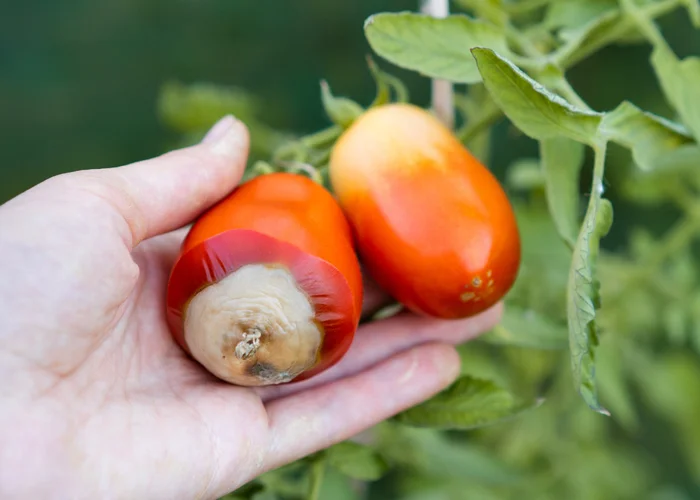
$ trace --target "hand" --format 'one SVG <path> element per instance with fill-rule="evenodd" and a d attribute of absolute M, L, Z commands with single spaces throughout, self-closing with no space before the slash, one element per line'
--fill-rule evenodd
<path fill-rule="evenodd" d="M 451 343 L 460 343 L 490 328 L 499 318 L 500 306 L 467 321 L 436 321 L 405 314 L 361 326 L 349 354 L 331 370 L 302 383 L 258 389 L 235 387 L 215 379 L 174 343 L 164 321 L 164 298 L 168 275 L 184 235 L 183 226 L 234 188 L 241 178 L 248 152 L 248 134 L 241 123 L 228 116 L 213 128 L 201 144 L 124 167 L 70 173 L 51 178 L 0 207 L 0 496 L 4 499 L 27 498 L 173 499 L 216 498 L 269 470 L 350 437 L 443 389 L 459 374 L 459 359 Z M 368 307 L 376 303 L 368 289 Z"/>

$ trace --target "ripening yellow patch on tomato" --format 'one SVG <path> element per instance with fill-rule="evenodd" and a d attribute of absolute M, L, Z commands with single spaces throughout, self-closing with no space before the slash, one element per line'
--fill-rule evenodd
<path fill-rule="evenodd" d="M 514 283 L 520 263 L 520 238 L 515 216 L 508 198 L 498 180 L 459 141 L 452 133 L 427 111 L 410 104 L 391 104 L 371 109 L 356 120 L 337 142 L 332 152 L 329 171 L 332 187 L 353 229 L 362 261 L 370 274 L 383 288 L 410 309 L 421 314 L 445 318 L 461 318 L 479 313 L 501 300 Z"/>

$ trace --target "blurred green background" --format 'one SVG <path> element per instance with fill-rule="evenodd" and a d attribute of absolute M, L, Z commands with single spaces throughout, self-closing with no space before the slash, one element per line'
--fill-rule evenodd
<path fill-rule="evenodd" d="M 374 87 L 363 57 L 370 51 L 362 33 L 363 20 L 375 11 L 413 9 L 414 1 L 364 0 L 350 2 L 255 0 L 122 0 L 111 2 L 84 0 L 31 0 L 4 4 L 0 24 L 0 202 L 52 175 L 71 170 L 119 165 L 158 154 L 168 147 L 170 136 L 155 112 L 159 87 L 171 78 L 186 83 L 202 81 L 248 88 L 266 103 L 260 118 L 277 128 L 309 132 L 326 124 L 319 98 L 319 79 L 328 78 L 336 92 L 349 93 L 365 103 L 372 99 Z M 419 92 L 428 86 L 414 77 Z"/>
<path fill-rule="evenodd" d="M 150 157 L 172 146 L 172 134 L 159 120 L 156 110 L 157 93 L 163 83 L 173 79 L 187 84 L 201 81 L 247 88 L 265 103 L 260 119 L 278 129 L 308 132 L 327 125 L 319 99 L 319 79 L 326 78 L 336 93 L 350 96 L 365 104 L 373 98 L 374 85 L 363 58 L 371 51 L 362 34 L 363 21 L 374 12 L 416 9 L 417 0 L 356 0 L 351 2 L 255 0 L 121 0 L 117 2 L 95 2 L 87 0 L 28 0 L 4 4 L 0 29 L 0 203 L 53 174 L 80 169 L 114 166 Z M 574 84 L 594 108 L 608 109 L 625 97 L 645 108 L 667 114 L 646 59 L 649 47 L 612 47 L 579 65 L 571 74 Z M 694 51 L 700 43 L 684 15 L 679 12 L 663 20 L 669 39 L 681 56 Z M 534 154 L 533 144 L 525 140 L 521 146 L 494 149 L 491 167 L 497 171 L 524 152 Z M 415 103 L 427 104 L 429 84 L 414 74 L 390 68 L 409 83 Z M 604 85 L 595 77 L 604 74 Z"/>

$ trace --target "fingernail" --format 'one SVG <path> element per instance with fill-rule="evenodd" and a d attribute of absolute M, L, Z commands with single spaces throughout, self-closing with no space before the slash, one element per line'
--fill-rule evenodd
<path fill-rule="evenodd" d="M 211 128 L 204 137 L 201 142 L 204 144 L 210 144 L 215 142 L 222 138 L 226 133 L 232 126 L 236 120 L 231 115 L 227 115 L 222 118 L 215 124 Z"/>
<path fill-rule="evenodd" d="M 218 123 L 211 131 L 216 132 L 214 138 L 207 141 L 207 145 L 212 153 L 230 160 L 238 160 L 247 156 L 248 142 L 248 136 L 247 129 L 243 123 L 231 117 L 230 121 L 221 126 L 223 130 L 214 131 L 219 125 Z"/>

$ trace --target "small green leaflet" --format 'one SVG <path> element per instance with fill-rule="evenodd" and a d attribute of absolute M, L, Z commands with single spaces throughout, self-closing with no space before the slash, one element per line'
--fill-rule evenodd
<path fill-rule="evenodd" d="M 544 23 L 549 29 L 569 28 L 568 29 L 581 27 L 605 13 L 616 8 L 618 3 L 614 0 L 569 0 L 567 1 L 556 1 L 549 4 L 545 18 Z"/>
<path fill-rule="evenodd" d="M 694 27 L 696 28 L 700 28 L 700 0 L 683 0 L 683 3 L 688 11 L 688 13 Z"/>
<path fill-rule="evenodd" d="M 665 156 L 679 147 L 692 141 L 690 135 L 680 126 L 672 122 L 648 112 L 643 111 L 625 100 L 614 110 L 605 115 L 600 126 L 600 131 L 603 136 L 631 150 L 635 163 L 641 168 L 648 171 L 652 170 L 658 166 Z"/>
<path fill-rule="evenodd" d="M 358 117 L 365 111 L 358 103 L 348 98 L 342 97 L 335 97 L 332 93 L 328 84 L 325 80 L 321 82 L 322 96 L 322 103 L 327 114 L 332 122 L 344 128 L 346 128 Z"/>
<path fill-rule="evenodd" d="M 373 481 L 379 479 L 388 471 L 389 467 L 385 460 L 376 452 L 370 447 L 350 441 L 346 441 L 334 445 L 325 452 L 330 464 L 339 471 L 348 476 L 357 479 L 367 481 Z"/>
<path fill-rule="evenodd" d="M 160 118 L 170 127 L 180 132 L 198 131 L 209 128 L 224 115 L 231 114 L 246 122 L 255 115 L 259 104 L 257 99 L 247 91 L 236 87 L 223 86 L 206 83 L 199 83 L 186 85 L 173 80 L 164 84 L 160 90 L 157 106 Z"/>
<path fill-rule="evenodd" d="M 579 230 L 579 179 L 585 151 L 584 145 L 566 137 L 555 137 L 540 141 L 540 152 L 545 179 L 548 208 L 558 232 L 570 248 L 574 247 Z"/>
<path fill-rule="evenodd" d="M 374 51 L 383 58 L 400 67 L 419 72 L 428 77 L 447 80 L 457 83 L 474 83 L 480 80 L 479 72 L 469 51 L 472 47 L 481 46 L 491 47 L 501 53 L 508 54 L 504 31 L 497 26 L 481 21 L 474 20 L 466 15 L 457 14 L 440 19 L 426 15 L 408 12 L 399 13 L 383 13 L 372 16 L 366 20 L 364 29 L 367 40 Z"/>
<path fill-rule="evenodd" d="M 618 186 L 625 197 L 639 204 L 656 205 L 672 199 L 676 196 L 679 181 L 686 182 L 695 187 L 700 187 L 700 147 L 692 143 L 686 144 L 657 157 L 654 164 L 654 170 L 649 171 L 635 170 L 632 174 L 625 177 L 622 184 Z"/>
<path fill-rule="evenodd" d="M 482 336 L 480 340 L 491 343 L 541 349 L 566 349 L 568 342 L 566 326 L 556 322 L 534 310 L 526 310 L 518 306 L 509 304 L 505 309 L 501 321 L 493 330 Z"/>
<path fill-rule="evenodd" d="M 619 9 L 608 10 L 581 26 L 561 30 L 558 35 L 565 43 L 550 57 L 560 62 L 562 66 L 569 67 L 575 64 L 589 54 L 617 37 L 621 24 L 621 15 Z"/>
<path fill-rule="evenodd" d="M 578 109 L 558 96 L 550 92 L 523 72 L 512 63 L 488 48 L 473 48 L 472 52 L 485 85 L 494 100 L 512 122 L 527 135 L 535 139 L 542 140 L 560 136 L 565 136 L 577 141 L 590 144 L 595 140 L 602 114 Z"/>
<path fill-rule="evenodd" d="M 391 101 L 391 91 L 394 91 L 396 102 L 408 102 L 410 98 L 408 90 L 404 83 L 397 77 L 383 71 L 369 55 L 367 61 L 368 66 L 377 86 L 377 94 L 374 101 L 372 102 L 371 107 L 379 106 L 387 103 Z"/>
<path fill-rule="evenodd" d="M 678 113 L 684 123 L 692 133 L 696 140 L 700 140 L 700 58 L 694 57 L 688 57 L 680 62 L 668 46 L 657 46 L 652 53 L 651 62 L 664 93 L 670 103 Z"/>
<path fill-rule="evenodd" d="M 520 401 L 513 395 L 503 388 L 488 380 L 480 379 L 464 375 L 446 389 L 426 402 L 405 411 L 395 417 L 398 422 L 409 425 L 420 427 L 429 427 L 439 429 L 471 429 L 493 424 L 512 417 L 525 410 L 538 406 L 541 402 L 535 401 Z"/>
<path fill-rule="evenodd" d="M 509 21 L 509 15 L 504 9 L 504 0 L 454 0 L 455 5 L 464 9 L 470 12 L 472 16 L 477 18 L 482 19 L 499 26 L 506 26 Z"/>
<path fill-rule="evenodd" d="M 594 178 L 587 211 L 573 253 L 567 291 L 567 312 L 569 327 L 571 359 L 574 382 L 585 402 L 593 409 L 602 413 L 608 412 L 599 405 L 595 380 L 595 360 L 594 351 L 599 342 L 597 326 L 595 321 L 596 311 L 600 306 L 599 283 L 595 273 L 600 239 L 608 233 L 612 224 L 613 215 L 612 204 L 602 197 L 603 188 L 602 183 L 606 148 L 604 144 L 596 147 L 596 165 L 594 169 Z"/>

